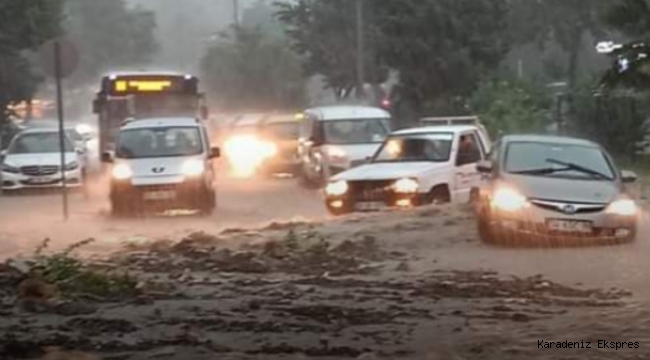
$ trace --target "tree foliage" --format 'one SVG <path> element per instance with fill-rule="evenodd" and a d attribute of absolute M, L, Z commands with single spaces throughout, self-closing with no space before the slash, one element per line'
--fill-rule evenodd
<path fill-rule="evenodd" d="M 223 33 L 220 40 L 209 49 L 202 60 L 202 70 L 205 82 L 212 94 L 211 98 L 215 99 L 221 109 L 250 109 L 263 110 L 290 109 L 303 106 L 305 81 L 301 71 L 299 60 L 283 41 L 271 36 L 267 36 L 259 29 L 254 29 L 243 27 L 237 27 L 230 33 Z"/>
<path fill-rule="evenodd" d="M 41 78 L 35 74 L 32 64 L 28 60 L 26 52 L 35 50 L 46 41 L 60 34 L 60 27 L 62 3 L 58 0 L 32 0 L 28 1 L 0 1 L 0 134 L 2 143 L 6 144 L 8 137 L 4 125 L 9 115 L 6 110 L 8 105 L 12 103 L 30 99 L 36 90 Z"/>
<path fill-rule="evenodd" d="M 146 65 L 158 48 L 155 38 L 156 20 L 153 13 L 139 8 L 129 9 L 123 0 L 67 0 L 66 10 L 67 16 L 65 26 L 67 31 L 79 49 L 81 56 L 81 64 L 75 75 L 75 79 L 81 81 L 92 81 L 104 72 L 126 68 Z"/>
<path fill-rule="evenodd" d="M 357 30 L 355 1 L 343 0 L 299 0 L 293 3 L 277 3 L 278 17 L 286 27 L 287 33 L 292 41 L 294 50 L 303 58 L 303 67 L 307 75 L 324 75 L 326 86 L 334 90 L 335 95 L 340 98 L 348 97 L 357 84 Z M 365 82 L 373 84 L 383 83 L 388 75 L 388 70 L 381 58 L 380 42 L 384 41 L 376 15 L 377 6 L 382 6 L 383 1 L 364 1 L 364 27 L 365 59 Z"/>
<path fill-rule="evenodd" d="M 478 114 L 491 133 L 495 135 L 500 132 L 507 133 L 520 133 L 544 131 L 551 123 L 551 110 L 553 102 L 549 95 L 543 91 L 543 87 L 535 83 L 513 79 L 504 80 L 494 79 L 483 81 L 469 102 L 472 113 Z"/>

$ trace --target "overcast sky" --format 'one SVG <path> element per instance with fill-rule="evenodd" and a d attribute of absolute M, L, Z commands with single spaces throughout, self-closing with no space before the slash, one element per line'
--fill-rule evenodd
<path fill-rule="evenodd" d="M 198 74 L 198 65 L 205 46 L 205 41 L 208 36 L 230 25 L 233 21 L 233 0 L 125 0 L 131 5 L 139 5 L 156 12 L 158 23 L 158 39 L 162 49 L 155 59 L 153 66 L 166 67 L 172 70 L 182 70 Z M 240 13 L 248 6 L 256 0 L 239 0 Z"/>

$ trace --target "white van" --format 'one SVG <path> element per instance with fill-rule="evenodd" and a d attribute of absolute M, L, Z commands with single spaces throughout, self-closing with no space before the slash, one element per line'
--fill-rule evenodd
<path fill-rule="evenodd" d="M 133 120 L 127 122 L 121 127 L 117 138 L 115 154 L 107 153 L 102 154 L 102 162 L 113 163 L 110 185 L 110 199 L 114 216 L 137 215 L 150 208 L 163 209 L 178 208 L 198 210 L 205 215 L 211 214 L 216 205 L 216 192 L 214 186 L 215 176 L 212 161 L 220 156 L 219 148 L 211 148 L 207 131 L 200 119 L 189 118 L 160 118 Z"/>
<path fill-rule="evenodd" d="M 309 109 L 305 111 L 300 127 L 298 154 L 300 161 L 300 175 L 304 184 L 321 186 L 327 183 L 328 179 L 332 176 L 352 168 L 363 164 L 374 155 L 384 140 L 391 132 L 391 117 L 389 113 L 379 108 L 364 106 L 329 106 Z"/>

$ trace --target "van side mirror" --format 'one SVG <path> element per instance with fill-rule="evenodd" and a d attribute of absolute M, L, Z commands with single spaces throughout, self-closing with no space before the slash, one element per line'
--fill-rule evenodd
<path fill-rule="evenodd" d="M 101 161 L 104 163 L 112 163 L 114 162 L 113 155 L 109 152 L 103 152 L 101 156 Z"/>
<path fill-rule="evenodd" d="M 212 149 L 211 147 L 210 158 L 213 159 L 220 158 L 221 156 L 220 148 L 218 147 L 213 147 Z"/>
<path fill-rule="evenodd" d="M 493 169 L 493 166 L 491 161 L 487 161 L 485 160 L 479 162 L 476 167 L 478 172 L 480 173 L 487 174 L 492 173 Z"/>
<path fill-rule="evenodd" d="M 621 179 L 623 183 L 633 183 L 637 181 L 638 177 L 635 172 L 629 171 L 624 170 L 622 171 L 621 172 Z"/>

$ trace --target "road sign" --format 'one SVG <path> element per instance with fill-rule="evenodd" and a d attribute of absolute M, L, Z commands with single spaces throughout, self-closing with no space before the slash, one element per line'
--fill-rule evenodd
<path fill-rule="evenodd" d="M 56 77 L 56 69 L 55 48 L 57 43 L 59 44 L 60 54 L 60 75 L 63 79 L 69 76 L 77 69 L 79 62 L 79 54 L 75 45 L 70 41 L 63 38 L 50 40 L 40 48 L 41 67 L 45 74 L 52 77 Z"/>

